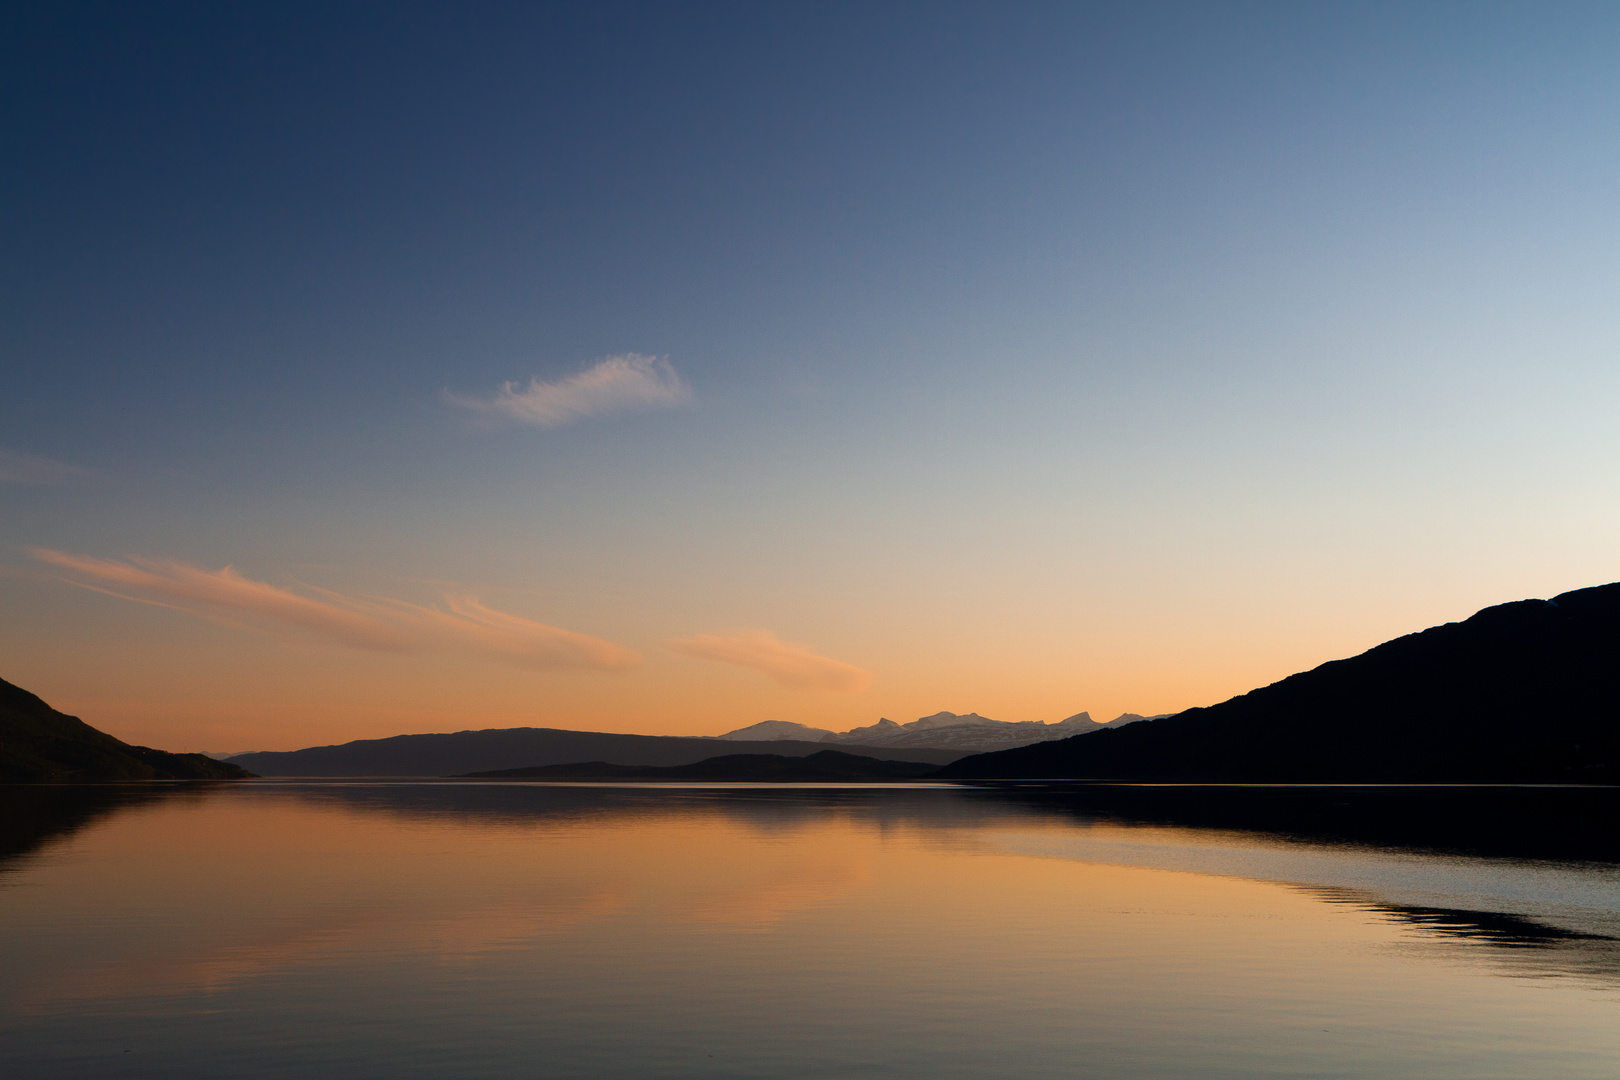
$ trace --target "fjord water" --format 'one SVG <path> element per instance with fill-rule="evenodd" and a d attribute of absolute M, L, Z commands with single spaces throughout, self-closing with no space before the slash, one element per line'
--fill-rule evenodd
<path fill-rule="evenodd" d="M 503 784 L 254 783 L 211 787 L 5 788 L 0 888 L 0 1071 L 4 1076 L 323 1077 L 1612 1077 L 1620 1074 L 1620 872 L 1602 838 L 1613 831 L 1613 792 L 1314 791 L 1277 796 L 1250 790 L 673 787 Z M 1470 797 L 1523 827 L 1450 828 L 1476 819 Z"/>

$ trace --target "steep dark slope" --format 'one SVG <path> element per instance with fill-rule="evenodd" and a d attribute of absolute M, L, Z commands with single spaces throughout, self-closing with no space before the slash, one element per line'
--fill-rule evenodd
<path fill-rule="evenodd" d="M 616 765 L 602 762 L 564 764 L 471 774 L 483 779 L 794 782 L 884 781 L 914 779 L 934 772 L 936 767 L 925 763 L 883 760 L 831 750 L 824 750 L 801 757 L 766 754 L 740 754 L 724 755 L 689 764 L 666 767 Z"/>
<path fill-rule="evenodd" d="M 671 766 L 691 764 L 726 752 L 800 757 L 826 749 L 844 750 L 879 758 L 943 765 L 964 755 L 961 750 L 852 747 L 827 743 L 788 741 L 745 742 L 703 738 L 638 735 L 536 728 L 515 728 L 401 736 L 292 751 L 242 754 L 229 759 L 261 776 L 439 776 L 595 761 L 636 766 Z"/>
<path fill-rule="evenodd" d="M 56 711 L 37 696 L 0 679 L 0 782 L 95 782 L 133 780 L 234 779 L 250 775 L 238 766 L 214 760 L 200 754 L 177 754 L 126 744 L 71 716 Z"/>
<path fill-rule="evenodd" d="M 1189 781 L 1320 782 L 1535 782 L 1620 783 L 1620 583 L 1565 593 L 1549 601 L 1529 600 L 1487 608 L 1468 619 L 1393 640 L 1350 659 L 1334 661 L 1214 706 L 1082 737 L 966 758 L 940 771 L 941 779 L 1045 778 Z"/>

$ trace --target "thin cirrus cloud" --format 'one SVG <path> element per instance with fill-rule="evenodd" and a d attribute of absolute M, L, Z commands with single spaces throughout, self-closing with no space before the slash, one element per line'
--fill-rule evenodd
<path fill-rule="evenodd" d="M 318 599 L 243 577 L 230 567 L 210 570 L 175 561 L 132 557 L 127 561 L 108 560 L 34 547 L 30 555 L 61 570 L 65 581 L 121 598 L 173 608 L 204 617 L 238 617 L 274 628 L 313 634 L 351 647 L 408 653 L 456 653 L 477 655 L 539 670 L 589 669 L 618 670 L 639 664 L 639 655 L 614 643 L 491 609 L 470 595 L 446 594 L 447 611 L 395 600 L 355 597 L 320 589 Z"/>
<path fill-rule="evenodd" d="M 780 684 L 791 688 L 841 693 L 860 693 L 873 681 L 871 673 L 855 666 L 816 654 L 804 646 L 781 641 L 768 629 L 750 628 L 729 631 L 725 633 L 696 635 L 666 642 L 668 647 L 688 656 L 740 666 L 762 673 Z"/>
<path fill-rule="evenodd" d="M 606 357 L 587 369 L 554 383 L 533 379 L 525 389 L 510 381 L 490 397 L 468 397 L 445 392 L 446 401 L 494 418 L 547 427 L 618 412 L 679 406 L 691 401 L 691 391 L 666 358 L 630 353 Z"/>
<path fill-rule="evenodd" d="M 65 482 L 83 476 L 85 472 L 82 468 L 47 458 L 0 449 L 0 484 L 27 486 L 46 486 Z"/>

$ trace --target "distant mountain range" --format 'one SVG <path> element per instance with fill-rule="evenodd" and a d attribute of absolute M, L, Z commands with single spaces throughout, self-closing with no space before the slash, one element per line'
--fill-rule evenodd
<path fill-rule="evenodd" d="M 250 772 L 266 776 L 432 776 L 490 774 L 513 778 L 804 780 L 938 779 L 943 780 L 1069 779 L 1204 783 L 1620 783 L 1620 587 L 1619 583 L 1487 608 L 1468 619 L 1406 636 L 1209 707 L 1161 717 L 1124 716 L 1100 725 L 1083 712 L 1056 724 L 997 722 L 978 715 L 941 712 L 904 725 L 885 720 L 841 733 L 775 720 L 713 737 L 652 736 L 528 728 L 401 736 L 293 751 L 240 754 L 226 762 L 126 745 L 0 680 L 0 782 L 242 777 Z"/>
<path fill-rule="evenodd" d="M 473 773 L 469 778 L 513 780 L 591 781 L 608 780 L 661 781 L 800 782 L 870 782 L 918 779 L 934 772 L 938 766 L 927 763 L 878 759 L 832 750 L 822 750 L 805 756 L 787 756 L 772 754 L 744 754 L 716 756 L 699 762 L 677 766 L 627 766 L 598 761 Z"/>
<path fill-rule="evenodd" d="M 802 757 L 827 749 L 840 750 L 873 759 L 943 765 L 973 753 L 1019 746 L 1122 726 L 1145 718 L 1130 713 L 1102 725 L 1083 712 L 1056 724 L 999 722 L 977 715 L 942 712 L 902 725 L 886 719 L 842 733 L 784 721 L 768 721 L 715 737 L 652 736 L 542 728 L 489 729 L 440 734 L 406 735 L 291 751 L 242 753 L 227 759 L 262 776 L 445 776 L 595 762 L 638 767 L 673 767 L 693 764 L 715 756 L 719 740 L 736 753 Z"/>
<path fill-rule="evenodd" d="M 1075 779 L 1216 782 L 1505 782 L 1620 783 L 1620 588 L 1618 583 L 1561 594 L 1550 600 L 1528 600 L 1486 608 L 1470 618 L 1393 640 L 1352 658 L 1332 662 L 1212 706 L 1092 735 L 969 757 L 940 770 L 939 779 Z"/>
<path fill-rule="evenodd" d="M 935 748 L 980 752 L 1013 748 L 1121 727 L 1148 718 L 1129 712 L 1104 724 L 1093 720 L 1085 711 L 1054 724 L 996 721 L 974 713 L 962 714 L 940 712 L 903 725 L 884 718 L 869 726 L 838 732 L 785 721 L 766 721 L 720 735 L 719 739 L 735 741 L 764 741 L 783 740 L 833 742 L 848 746 L 895 748 Z"/>
<path fill-rule="evenodd" d="M 213 760 L 201 754 L 175 754 L 125 743 L 73 717 L 56 711 L 36 695 L 0 679 L 0 782 L 15 783 L 50 782 L 103 782 L 137 780 L 238 779 L 250 775 L 238 766 Z"/>
<path fill-rule="evenodd" d="M 653 736 L 538 728 L 511 728 L 399 736 L 284 752 L 259 752 L 236 755 L 229 761 L 266 777 L 305 776 L 442 776 L 586 762 L 605 762 L 617 765 L 666 767 L 691 764 L 716 756 L 717 750 L 799 757 L 829 749 L 846 749 L 889 760 L 911 761 L 939 767 L 962 756 L 968 751 L 934 748 L 898 747 L 875 753 L 873 749 L 804 741 L 783 740 L 723 743 L 712 737 Z"/>

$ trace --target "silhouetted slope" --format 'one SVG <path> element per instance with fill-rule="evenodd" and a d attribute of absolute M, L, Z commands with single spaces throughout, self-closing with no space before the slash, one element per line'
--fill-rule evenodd
<path fill-rule="evenodd" d="M 66 782 L 171 779 L 234 779 L 250 775 L 237 765 L 216 761 L 200 754 L 174 754 L 139 746 L 129 745 L 88 725 L 77 718 L 55 711 L 37 696 L 0 679 L 0 782 Z"/>
<path fill-rule="evenodd" d="M 882 760 L 828 749 L 801 757 L 772 754 L 730 754 L 684 765 L 668 767 L 627 766 L 598 762 L 564 764 L 476 773 L 470 777 L 486 779 L 808 782 L 879 781 L 913 779 L 935 772 L 937 767 L 928 763 Z"/>
<path fill-rule="evenodd" d="M 1214 706 L 1082 737 L 966 758 L 940 771 L 941 779 L 1046 778 L 1190 781 L 1323 782 L 1620 782 L 1620 583 L 1562 594 L 1550 601 L 1529 600 L 1487 608 L 1469 619 L 1396 639 L 1350 659 L 1335 661 Z"/>
<path fill-rule="evenodd" d="M 640 766 L 670 766 L 690 764 L 716 756 L 718 751 L 800 757 L 826 749 L 850 750 L 854 748 L 815 742 L 781 741 L 746 742 L 692 737 L 652 736 L 536 728 L 510 728 L 440 734 L 407 735 L 292 751 L 240 754 L 228 760 L 263 776 L 440 776 L 593 761 Z M 856 752 L 884 759 L 943 765 L 964 755 L 965 751 L 938 749 L 876 749 L 862 747 Z"/>

